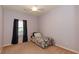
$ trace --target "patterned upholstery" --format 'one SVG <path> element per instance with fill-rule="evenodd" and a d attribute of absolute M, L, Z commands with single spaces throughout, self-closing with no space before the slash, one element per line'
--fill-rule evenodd
<path fill-rule="evenodd" d="M 39 46 L 43 48 L 45 48 L 49 46 L 53 45 L 54 40 L 50 38 L 42 37 L 41 32 L 40 34 L 36 33 L 32 33 L 34 34 L 32 37 L 31 41 L 38 45 Z M 35 35 L 37 36 L 34 36 Z"/>

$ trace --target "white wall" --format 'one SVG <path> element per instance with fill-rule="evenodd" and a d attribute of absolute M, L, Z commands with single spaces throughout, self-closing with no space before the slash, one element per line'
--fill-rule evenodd
<path fill-rule="evenodd" d="M 73 50 L 78 51 L 79 51 L 79 45 L 78 47 L 79 39 L 79 38 L 77 38 L 76 34 L 77 36 L 76 29 L 76 11 L 75 6 L 60 6 L 54 9 L 50 12 L 46 14 L 39 17 L 39 21 L 40 23 L 39 24 L 40 28 L 40 32 L 42 32 L 42 34 L 46 36 L 53 37 L 57 45 L 59 45 Z M 78 8 L 78 12 L 79 14 L 79 10 Z M 79 21 L 79 17 L 78 15 L 78 19 Z M 79 25 L 79 22 L 78 23 Z"/>
<path fill-rule="evenodd" d="M 2 19 L 3 21 L 2 16 L 2 6 L 0 6 L 0 47 L 2 47 Z"/>
<path fill-rule="evenodd" d="M 38 31 L 37 26 L 37 18 L 33 16 L 23 13 L 14 11 L 12 10 L 4 9 L 4 33 L 3 46 L 10 45 L 11 43 L 13 30 L 13 24 L 14 18 L 21 20 L 27 20 L 28 33 L 28 37 L 30 37 L 32 33 L 32 32 L 37 31 Z"/>
<path fill-rule="evenodd" d="M 79 42 L 79 6 L 75 6 L 76 12 L 76 40 L 77 38 L 76 43 L 76 49 L 79 50 L 79 46 L 78 48 Z"/>

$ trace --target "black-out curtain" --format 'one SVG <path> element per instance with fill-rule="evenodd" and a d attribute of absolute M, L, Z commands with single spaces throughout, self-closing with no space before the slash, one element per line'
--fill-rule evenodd
<path fill-rule="evenodd" d="M 28 41 L 27 30 L 27 20 L 23 20 L 23 42 L 27 42 Z"/>
<path fill-rule="evenodd" d="M 12 40 L 12 44 L 17 44 L 18 42 L 18 19 L 14 19 L 13 28 L 13 33 Z"/>

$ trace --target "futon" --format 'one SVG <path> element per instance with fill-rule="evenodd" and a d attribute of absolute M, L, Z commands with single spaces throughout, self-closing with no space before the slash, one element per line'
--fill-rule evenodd
<path fill-rule="evenodd" d="M 30 40 L 39 46 L 43 48 L 48 48 L 46 47 L 50 46 L 54 45 L 54 40 L 53 39 L 48 37 L 44 37 L 41 33 L 37 32 L 34 32 L 31 37 L 32 39 Z"/>

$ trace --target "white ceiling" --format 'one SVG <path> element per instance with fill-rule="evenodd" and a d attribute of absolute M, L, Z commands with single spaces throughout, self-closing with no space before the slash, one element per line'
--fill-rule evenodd
<path fill-rule="evenodd" d="M 41 15 L 55 8 L 57 6 L 53 5 L 4 5 L 3 8 L 11 9 L 14 10 L 26 13 L 31 14 L 36 16 Z M 36 6 L 38 9 L 38 11 L 33 11 L 30 9 L 34 6 Z"/>

